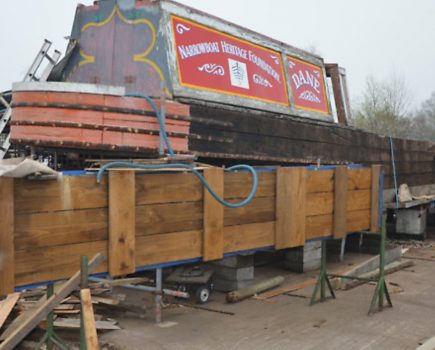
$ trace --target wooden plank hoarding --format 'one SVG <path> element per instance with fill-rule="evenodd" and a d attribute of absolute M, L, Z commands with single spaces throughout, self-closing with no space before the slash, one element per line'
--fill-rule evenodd
<path fill-rule="evenodd" d="M 190 173 L 143 174 L 126 171 L 113 171 L 98 185 L 94 176 L 64 176 L 56 181 L 6 180 L 13 184 L 12 202 L 17 203 L 9 220 L 15 221 L 6 235 L 4 230 L 2 239 L 14 237 L 15 245 L 1 245 L 2 253 L 14 256 L 11 269 L 1 269 L 0 280 L 15 279 L 3 293 L 10 292 L 12 287 L 66 278 L 78 269 L 80 255 L 92 256 L 99 252 L 107 254 L 110 262 L 101 264 L 96 272 L 109 272 L 115 275 L 132 272 L 138 267 L 190 259 L 212 260 L 221 258 L 223 254 L 268 247 L 280 249 L 302 245 L 308 240 L 330 237 L 336 232 L 336 190 L 346 195 L 345 206 L 341 200 L 340 212 L 346 214 L 346 232 L 371 229 L 374 200 L 372 193 L 372 168 L 347 169 L 347 180 L 337 180 L 334 169 L 311 169 L 301 168 L 283 168 L 258 172 L 259 181 L 257 194 L 249 204 L 239 209 L 224 208 L 205 192 L 202 184 Z M 229 201 L 239 201 L 249 194 L 252 184 L 251 174 L 245 172 L 229 173 L 219 169 L 211 169 L 204 172 L 215 191 Z"/>

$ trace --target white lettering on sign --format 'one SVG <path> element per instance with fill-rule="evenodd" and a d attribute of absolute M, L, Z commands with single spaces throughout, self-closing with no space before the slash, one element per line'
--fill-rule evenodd
<path fill-rule="evenodd" d="M 254 74 L 253 76 L 253 80 L 255 84 L 264 86 L 265 87 L 272 88 L 273 86 L 267 79 L 258 74 Z"/>
<path fill-rule="evenodd" d="M 222 41 L 221 42 L 221 47 L 223 52 L 240 58 L 247 60 L 247 50 L 245 49 L 243 49 L 235 45 L 227 43 L 228 42 Z"/>
<path fill-rule="evenodd" d="M 249 56 L 249 60 L 259 67 L 271 76 L 277 81 L 280 82 L 280 75 L 267 63 L 264 60 L 257 56 L 251 51 L 248 52 Z"/>
<path fill-rule="evenodd" d="M 298 89 L 302 86 L 309 86 L 313 88 L 317 93 L 320 93 L 320 87 L 321 85 L 318 79 L 312 74 L 307 70 L 303 73 L 300 69 L 299 72 L 293 74 L 292 77 L 293 82 L 295 83 L 296 89 Z"/>
<path fill-rule="evenodd" d="M 200 43 L 188 45 L 179 45 L 178 48 L 179 54 L 180 52 L 181 59 L 184 59 L 196 56 L 203 54 L 216 53 L 220 53 L 220 50 L 218 42 L 202 42 L 204 43 Z"/>

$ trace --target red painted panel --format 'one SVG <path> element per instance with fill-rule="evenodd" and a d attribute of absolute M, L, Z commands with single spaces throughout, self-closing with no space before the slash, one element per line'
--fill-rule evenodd
<path fill-rule="evenodd" d="M 98 125 L 103 125 L 103 118 L 104 112 L 99 112 L 87 110 L 76 110 L 60 108 L 34 107 L 13 107 L 12 120 L 14 122 L 56 122 L 79 123 Z"/>
<path fill-rule="evenodd" d="M 13 92 L 13 103 L 58 103 L 84 105 L 112 107 L 149 111 L 153 111 L 153 110 L 148 102 L 142 98 L 125 97 L 104 95 L 100 94 L 69 93 L 61 92 L 40 92 L 25 91 L 21 92 Z M 165 110 L 167 115 L 190 116 L 190 109 L 188 105 L 186 105 L 171 101 L 165 101 Z M 156 100 L 155 103 L 159 111 L 161 107 L 160 101 Z"/>
<path fill-rule="evenodd" d="M 134 151 L 151 151 L 155 154 L 159 148 L 160 140 L 158 135 L 159 127 L 156 116 L 148 116 L 110 111 L 96 111 L 85 109 L 75 109 L 74 105 L 92 105 L 110 108 L 141 109 L 151 110 L 149 103 L 139 98 L 108 96 L 93 94 L 61 93 L 52 92 L 17 92 L 13 95 L 14 103 L 22 102 L 29 105 L 25 107 L 13 107 L 12 114 L 11 137 L 12 142 L 34 144 L 41 146 L 104 149 L 128 149 Z M 175 152 L 188 152 L 189 121 L 173 119 L 170 114 L 166 119 L 166 129 L 169 134 L 169 139 Z M 189 115 L 189 107 L 172 101 L 165 101 L 166 110 L 178 114 Z M 71 108 L 57 108 L 43 106 L 50 103 L 71 104 Z M 31 105 L 38 102 L 38 106 Z M 148 133 L 154 132 L 155 136 Z"/>
<path fill-rule="evenodd" d="M 288 106 L 288 99 L 284 71 L 280 53 L 223 33 L 191 21 L 174 16 L 171 16 L 178 67 L 180 84 L 188 87 L 244 97 L 248 98 Z"/>
<path fill-rule="evenodd" d="M 291 88 L 296 109 L 297 108 L 327 114 L 329 114 L 325 85 L 322 67 L 288 56 L 287 61 L 289 71 Z"/>
<path fill-rule="evenodd" d="M 158 131 L 160 130 L 158 122 L 156 117 L 147 117 L 139 115 L 124 114 L 114 113 L 110 113 L 106 112 L 104 116 L 104 125 L 107 126 L 128 127 L 134 129 Z M 174 132 L 189 135 L 189 122 L 174 120 L 168 118 L 165 120 L 166 130 L 168 132 Z"/>

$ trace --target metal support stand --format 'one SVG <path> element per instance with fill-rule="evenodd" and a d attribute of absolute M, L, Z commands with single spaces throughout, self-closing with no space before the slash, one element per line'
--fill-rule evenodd
<path fill-rule="evenodd" d="M 322 240 L 321 245 L 321 260 L 320 273 L 316 284 L 311 298 L 310 305 L 312 305 L 318 302 L 323 302 L 329 298 L 335 299 L 336 297 L 328 277 L 326 270 L 326 240 Z M 331 297 L 326 297 L 326 286 L 328 289 Z M 319 289 L 320 289 L 320 299 L 316 300 Z"/>
<path fill-rule="evenodd" d="M 47 330 L 43 337 L 36 348 L 39 349 L 44 342 L 46 345 L 46 350 L 53 350 L 55 345 L 62 350 L 68 350 L 69 348 L 61 338 L 55 333 L 54 328 L 54 321 L 53 312 L 50 312 L 47 317 Z M 47 285 L 47 290 L 46 295 L 48 299 L 52 297 L 54 293 L 54 285 L 52 284 Z"/>
<path fill-rule="evenodd" d="M 88 257 L 86 256 L 82 256 L 81 258 L 80 265 L 81 276 L 80 289 L 84 289 L 88 288 Z M 83 314 L 83 308 L 81 308 L 80 319 L 80 349 L 83 350 L 87 350 L 86 337 L 84 325 Z"/>
<path fill-rule="evenodd" d="M 372 300 L 368 314 L 370 315 L 378 311 L 382 311 L 384 307 L 384 295 L 387 302 L 387 307 L 393 307 L 392 302 L 390 297 L 385 279 L 385 252 L 386 230 L 386 214 L 383 214 L 382 219 L 381 234 L 380 247 L 379 270 L 379 277 Z"/>
<path fill-rule="evenodd" d="M 149 292 L 154 294 L 155 306 L 155 323 L 161 323 L 162 319 L 162 296 L 165 295 L 186 299 L 190 299 L 190 293 L 181 291 L 163 288 L 162 278 L 163 272 L 163 268 L 156 268 L 156 277 L 155 286 L 136 285 L 128 284 L 124 285 L 124 284 L 118 287 L 125 288 L 145 292 Z M 110 282 L 110 280 L 91 276 L 89 280 L 99 283 L 105 283 Z"/>

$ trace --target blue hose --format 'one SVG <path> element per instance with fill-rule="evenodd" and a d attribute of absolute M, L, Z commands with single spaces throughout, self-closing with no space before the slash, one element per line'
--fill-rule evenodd
<path fill-rule="evenodd" d="M 131 97 L 142 98 L 149 102 L 155 113 L 157 117 L 159 124 L 161 136 L 162 136 L 167 147 L 169 154 L 169 155 L 174 156 L 174 152 L 171 145 L 167 135 L 165 126 L 162 115 L 161 114 L 154 102 L 150 97 L 143 94 L 137 93 L 131 93 L 126 95 L 127 97 Z"/>
<path fill-rule="evenodd" d="M 232 208 L 239 208 L 245 206 L 252 200 L 256 193 L 258 188 L 258 177 L 254 168 L 248 165 L 240 164 L 225 169 L 225 171 L 246 170 L 252 174 L 253 183 L 251 191 L 247 198 L 238 203 L 229 203 L 217 195 L 204 178 L 193 166 L 186 164 L 179 163 L 169 164 L 152 164 L 148 165 L 144 164 L 139 164 L 128 162 L 119 162 L 112 162 L 105 165 L 100 168 L 97 174 L 97 182 L 100 182 L 104 172 L 108 169 L 114 167 L 120 167 L 137 168 L 146 170 L 171 169 L 186 169 L 192 171 L 193 173 L 201 182 L 209 192 L 218 202 L 227 207 Z"/>
<path fill-rule="evenodd" d="M 111 162 L 101 167 L 97 175 L 97 182 L 100 182 L 104 172 L 111 167 L 122 167 L 137 168 L 146 170 L 171 169 L 186 169 L 193 172 L 193 173 L 201 182 L 209 192 L 218 202 L 227 207 L 232 208 L 239 208 L 245 206 L 252 200 L 256 193 L 258 188 L 258 177 L 254 168 L 248 165 L 240 164 L 242 165 L 236 165 L 225 169 L 225 171 L 246 170 L 251 173 L 253 179 L 253 183 L 251 191 L 248 197 L 239 203 L 229 203 L 217 195 L 204 178 L 193 166 L 181 163 L 169 164 L 157 164 L 159 165 L 152 164 L 148 165 L 144 164 L 139 164 L 128 162 L 123 162 Z M 140 93 L 131 93 L 126 95 L 128 97 L 142 98 L 149 102 L 157 117 L 159 123 L 160 133 L 167 147 L 170 157 L 175 155 L 167 135 L 164 121 L 162 116 L 155 103 L 150 97 Z"/>

